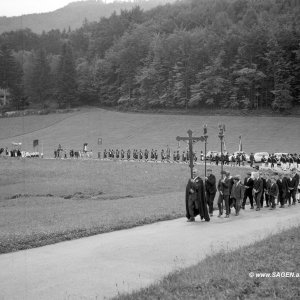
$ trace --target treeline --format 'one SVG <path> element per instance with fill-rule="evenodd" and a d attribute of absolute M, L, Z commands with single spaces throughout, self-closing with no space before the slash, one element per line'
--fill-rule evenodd
<path fill-rule="evenodd" d="M 122 12 L 92 23 L 85 22 L 80 29 L 64 31 L 54 30 L 38 35 L 26 30 L 3 33 L 0 37 L 1 50 L 0 63 L 0 87 L 10 90 L 15 105 L 20 107 L 25 100 L 45 106 L 52 102 L 58 103 L 61 107 L 84 104 L 97 104 L 111 106 L 150 108 L 177 108 L 200 107 L 250 109 L 266 108 L 284 110 L 289 109 L 300 102 L 300 7 L 297 0 L 187 0 L 158 7 L 146 12 L 137 7 Z"/>

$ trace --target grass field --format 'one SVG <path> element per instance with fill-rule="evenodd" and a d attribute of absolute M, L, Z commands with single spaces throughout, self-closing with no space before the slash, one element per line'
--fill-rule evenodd
<path fill-rule="evenodd" d="M 189 173 L 187 165 L 182 164 L 125 162 L 77 160 L 17 159 L 1 159 L 0 182 L 0 253 L 24 249 L 94 234 L 111 231 L 178 217 L 185 215 L 184 195 L 185 187 Z M 234 174 L 238 173 L 244 175 L 247 169 L 227 168 Z M 212 166 L 215 174 L 219 174 L 220 167 Z M 198 169 L 203 173 L 203 166 L 198 165 Z"/>
<path fill-rule="evenodd" d="M 112 299 L 117 300 L 147 300 L 162 299 L 166 300 L 197 299 L 299 299 L 300 293 L 300 277 L 279 277 L 281 272 L 292 272 L 300 274 L 300 262 L 299 258 L 300 244 L 300 227 L 287 230 L 256 243 L 250 246 L 244 247 L 231 252 L 223 252 L 214 254 L 201 262 L 195 266 L 180 270 L 167 276 L 158 283 L 146 288 L 128 295 L 121 295 Z M 267 278 L 250 277 L 249 272 L 258 273 L 269 273 L 275 276 Z"/>
<path fill-rule="evenodd" d="M 183 198 L 185 186 L 189 173 L 188 165 L 90 160 L 19 159 L 9 158 L 0 158 L 0 240 L 2 253 L 89 235 L 182 216 L 186 213 Z M 84 142 L 89 143 L 89 149 L 93 149 L 94 155 L 100 149 L 97 143 L 99 136 L 104 140 L 101 150 L 105 148 L 160 149 L 169 145 L 172 150 L 177 149 L 176 135 L 185 136 L 188 129 L 192 129 L 196 135 L 201 135 L 203 123 L 208 123 L 208 149 L 219 149 L 218 122 L 226 123 L 226 144 L 229 151 L 237 150 L 239 135 L 243 136 L 244 151 L 278 151 L 299 152 L 300 146 L 299 136 L 300 118 L 268 117 L 246 117 L 178 115 L 163 115 L 132 113 L 122 113 L 95 108 L 82 110 L 75 113 L 0 119 L 0 147 L 10 146 L 11 141 L 22 142 L 24 150 L 32 151 L 32 141 L 38 138 L 46 157 L 53 157 L 53 151 L 59 143 L 66 149 L 81 149 Z M 233 174 L 245 175 L 246 169 L 233 169 L 229 168 Z M 195 148 L 198 153 L 204 148 L 203 143 L 198 143 Z M 213 166 L 214 173 L 218 175 L 221 169 Z M 204 166 L 198 166 L 202 175 Z M 181 150 L 185 149 L 185 145 L 181 144 Z"/>
<path fill-rule="evenodd" d="M 0 119 L 0 147 L 10 146 L 12 141 L 23 143 L 23 150 L 32 151 L 32 143 L 34 139 L 39 139 L 39 151 L 43 147 L 43 151 L 46 157 L 53 157 L 53 152 L 60 142 L 63 148 L 81 150 L 84 142 L 89 143 L 89 149 L 93 150 L 95 157 L 100 148 L 97 144 L 98 138 L 103 138 L 102 152 L 104 148 L 147 149 L 155 148 L 159 150 L 169 145 L 173 151 L 177 148 L 176 136 L 186 136 L 188 129 L 192 129 L 195 135 L 203 135 L 203 124 L 208 124 L 208 150 L 217 150 L 221 147 L 218 135 L 218 123 L 224 123 L 226 127 L 225 137 L 227 150 L 231 152 L 238 150 L 239 135 L 242 135 L 243 149 L 247 152 L 258 152 L 262 151 L 277 152 L 287 152 L 298 153 L 300 148 L 299 132 L 300 124 L 300 118 L 290 117 L 243 117 L 221 116 L 174 115 L 131 113 L 123 113 L 95 108 L 93 109 L 85 109 L 79 112 L 62 115 L 56 114 L 41 116 L 29 116 L 6 119 Z M 196 151 L 204 150 L 204 144 L 200 142 L 195 145 Z M 16 138 L 9 138 L 20 134 L 24 134 Z M 181 150 L 187 146 L 181 143 Z"/>

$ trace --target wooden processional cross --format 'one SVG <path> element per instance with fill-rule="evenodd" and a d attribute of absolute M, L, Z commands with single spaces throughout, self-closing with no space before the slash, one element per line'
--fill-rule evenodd
<path fill-rule="evenodd" d="M 191 171 L 191 178 L 193 178 L 193 168 L 194 166 L 193 161 L 194 157 L 193 148 L 193 144 L 199 141 L 203 142 L 204 140 L 205 142 L 205 138 L 204 136 L 198 137 L 193 137 L 192 134 L 192 130 L 189 129 L 187 132 L 188 133 L 188 137 L 181 137 L 177 136 L 176 139 L 178 141 L 183 141 L 188 142 L 189 146 L 190 158 L 190 162 L 189 166 Z"/>

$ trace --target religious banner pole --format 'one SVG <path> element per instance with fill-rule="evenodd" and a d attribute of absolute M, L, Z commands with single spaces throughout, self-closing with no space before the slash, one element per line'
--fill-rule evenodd
<path fill-rule="evenodd" d="M 188 141 L 190 155 L 189 158 L 190 162 L 189 165 L 191 173 L 191 178 L 193 178 L 193 166 L 194 168 L 193 159 L 193 143 L 195 143 L 199 141 L 203 141 L 202 142 L 206 139 L 203 136 L 199 137 L 193 137 L 192 134 L 193 133 L 192 130 L 189 129 L 187 132 L 188 133 L 188 137 L 181 137 L 177 136 L 176 139 L 178 142 L 181 141 Z"/>
<path fill-rule="evenodd" d="M 224 162 L 223 149 L 223 143 L 224 137 L 225 125 L 223 124 L 219 124 L 219 135 L 218 135 L 220 139 L 221 143 L 221 176 L 223 179 L 223 166 Z"/>
<path fill-rule="evenodd" d="M 207 140 L 208 136 L 207 131 L 207 125 L 206 123 L 203 127 L 204 131 L 204 136 L 203 134 L 205 141 L 205 151 L 204 156 L 205 172 L 205 176 L 206 178 L 207 165 L 206 161 L 207 145 Z"/>

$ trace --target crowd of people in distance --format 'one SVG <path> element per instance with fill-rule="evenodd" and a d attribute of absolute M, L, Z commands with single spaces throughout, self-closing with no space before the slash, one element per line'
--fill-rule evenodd
<path fill-rule="evenodd" d="M 34 151 L 36 152 L 21 151 L 20 149 L 13 149 L 9 150 L 6 146 L 6 148 L 0 148 L 0 156 L 16 158 L 36 158 L 43 157 L 43 153 L 38 152 Z"/>
<path fill-rule="evenodd" d="M 87 151 L 87 146 L 84 146 L 83 150 L 81 151 L 76 151 L 78 150 L 70 149 L 68 152 L 67 150 L 62 148 L 61 144 L 59 144 L 57 149 L 54 149 L 54 157 L 55 159 L 62 158 L 66 159 L 69 158 L 91 158 L 93 157 L 93 153 L 92 150 Z"/>
<path fill-rule="evenodd" d="M 216 178 L 211 169 L 207 169 L 207 176 L 203 179 L 197 175 L 197 170 L 193 174 L 193 178 L 188 181 L 186 188 L 186 216 L 189 222 L 195 222 L 195 216 L 200 215 L 201 218 L 208 222 L 213 215 L 213 203 L 218 191 L 219 192 L 217 204 L 218 204 L 218 217 L 222 217 L 225 211 L 225 218 L 229 218 L 234 208 L 235 210 L 235 216 L 238 216 L 241 210 L 245 210 L 247 200 L 249 200 L 250 209 L 254 209 L 259 212 L 263 207 L 273 210 L 278 206 L 281 208 L 290 207 L 300 201 L 300 193 L 299 174 L 296 168 L 293 168 L 289 171 L 281 171 L 267 170 L 263 172 L 257 168 L 255 172 L 248 172 L 243 181 L 240 175 L 230 176 L 230 172 L 226 171 L 221 171 L 221 178 L 217 184 Z"/>
<path fill-rule="evenodd" d="M 0 148 L 0 155 L 2 154 L 6 156 L 13 157 L 22 157 L 22 153 L 21 153 L 20 149 L 16 149 L 8 150 L 7 146 L 6 148 Z"/>
<path fill-rule="evenodd" d="M 143 152 L 140 148 L 140 150 L 134 149 L 131 152 L 131 149 L 127 149 L 126 152 L 122 149 L 119 151 L 118 149 L 114 150 L 115 149 L 110 149 L 108 150 L 104 149 L 103 156 L 104 159 L 120 159 L 125 160 L 123 159 L 132 160 L 130 159 L 137 160 L 142 160 L 149 161 L 147 160 L 157 161 L 160 159 L 161 162 L 166 161 L 170 162 L 171 158 L 170 153 L 170 148 L 167 147 L 167 149 L 162 149 L 160 153 L 160 157 L 159 158 L 158 150 L 151 149 L 151 151 L 147 150 L 146 148 Z"/>

